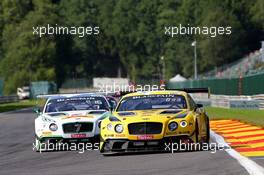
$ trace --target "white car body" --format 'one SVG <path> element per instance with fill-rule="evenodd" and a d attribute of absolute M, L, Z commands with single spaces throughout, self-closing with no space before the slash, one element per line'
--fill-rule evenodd
<path fill-rule="evenodd" d="M 30 98 L 30 88 L 27 86 L 25 86 L 21 88 L 17 88 L 17 95 L 20 100 L 26 99 Z"/>
<path fill-rule="evenodd" d="M 66 140 L 86 139 L 90 139 L 99 136 L 100 132 L 99 125 L 100 121 L 112 113 L 108 110 L 104 110 L 100 109 L 96 110 L 92 109 L 93 110 L 78 110 L 70 111 L 50 112 L 46 112 L 48 106 L 51 100 L 55 100 L 75 98 L 82 98 L 99 97 L 103 98 L 110 109 L 109 104 L 107 100 L 103 95 L 89 94 L 82 94 L 84 95 L 77 94 L 79 95 L 65 96 L 50 97 L 47 101 L 44 107 L 43 112 L 39 114 L 35 121 L 35 129 L 36 141 L 43 142 L 49 140 L 57 141 Z M 53 132 L 50 128 L 50 124 L 57 124 L 57 130 Z"/>

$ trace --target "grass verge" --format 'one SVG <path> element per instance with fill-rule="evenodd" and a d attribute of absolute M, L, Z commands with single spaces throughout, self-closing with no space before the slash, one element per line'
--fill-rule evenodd
<path fill-rule="evenodd" d="M 43 104 L 43 101 L 41 100 L 23 100 L 23 101 L 11 103 L 0 104 L 0 113 L 3 112 L 13 111 L 15 110 L 31 107 L 38 105 L 38 106 Z"/>
<path fill-rule="evenodd" d="M 264 110 L 257 110 L 239 109 L 229 109 L 213 107 L 206 107 L 206 112 L 208 113 L 209 117 L 211 120 L 220 119 L 234 119 L 248 123 L 259 126 L 264 127 Z"/>

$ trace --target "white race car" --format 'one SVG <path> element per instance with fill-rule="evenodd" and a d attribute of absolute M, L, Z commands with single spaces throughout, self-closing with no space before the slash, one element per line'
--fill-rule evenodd
<path fill-rule="evenodd" d="M 101 95 L 93 94 L 77 94 L 73 95 L 57 95 L 49 97 L 46 103 L 42 112 L 38 108 L 34 111 L 38 113 L 38 117 L 35 120 L 35 145 L 36 151 L 45 150 L 46 147 L 42 148 L 47 143 L 58 143 L 62 142 L 64 143 L 75 142 L 96 141 L 97 138 L 99 138 L 100 124 L 101 120 L 107 117 L 111 114 L 111 108 L 105 96 Z"/>

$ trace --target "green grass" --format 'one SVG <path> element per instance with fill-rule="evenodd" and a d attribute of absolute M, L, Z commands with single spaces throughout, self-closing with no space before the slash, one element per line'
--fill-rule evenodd
<path fill-rule="evenodd" d="M 23 101 L 11 103 L 0 104 L 0 113 L 2 112 L 6 112 L 20 109 L 27 108 L 35 106 L 39 105 L 37 106 L 39 106 L 43 104 L 43 101 L 41 100 L 23 100 Z"/>
<path fill-rule="evenodd" d="M 248 123 L 259 126 L 264 127 L 264 110 L 257 110 L 239 109 L 230 109 L 211 107 L 206 107 L 206 110 L 211 120 L 220 119 L 234 119 Z"/>

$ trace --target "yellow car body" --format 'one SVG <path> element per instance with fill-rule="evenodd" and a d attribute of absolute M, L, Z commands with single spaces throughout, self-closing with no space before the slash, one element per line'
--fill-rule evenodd
<path fill-rule="evenodd" d="M 209 119 L 205 112 L 200 105 L 195 104 L 195 103 L 189 94 L 183 91 L 166 90 L 164 91 L 136 92 L 128 94 L 122 97 L 112 115 L 102 120 L 100 128 L 100 151 L 103 153 L 111 153 L 144 150 L 163 150 L 165 143 L 182 141 L 183 142 L 193 143 L 209 142 Z M 165 98 L 168 97 L 179 97 L 186 101 L 186 107 L 181 109 L 163 109 L 131 110 L 124 110 L 120 111 L 118 110 L 121 104 L 128 98 L 142 98 L 153 97 L 160 96 Z M 169 130 L 175 128 L 175 123 L 177 124 L 177 129 L 173 130 Z M 170 129 L 168 128 L 171 123 Z"/>

